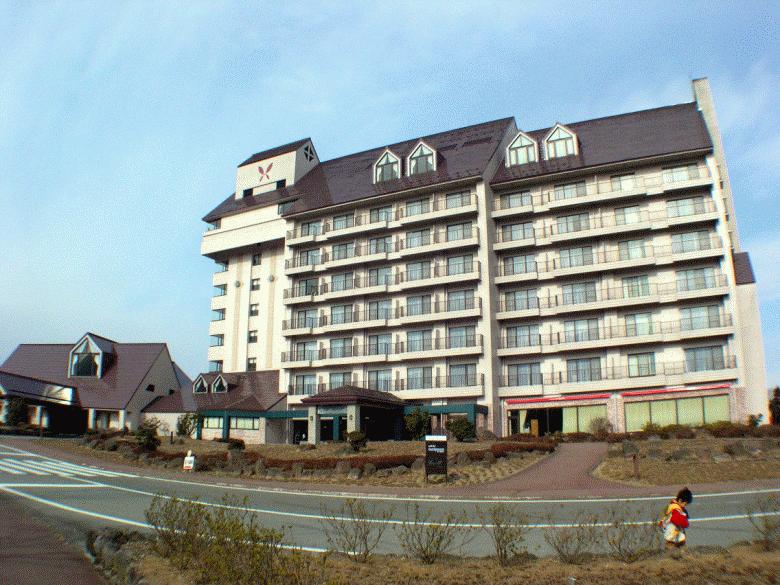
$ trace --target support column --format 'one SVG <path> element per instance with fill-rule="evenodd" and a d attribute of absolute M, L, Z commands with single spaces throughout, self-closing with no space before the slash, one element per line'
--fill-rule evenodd
<path fill-rule="evenodd" d="M 340 434 L 341 426 L 340 415 L 334 415 L 333 420 L 333 435 L 332 439 L 335 443 L 340 440 Z"/>
<path fill-rule="evenodd" d="M 41 405 L 36 405 L 35 408 L 35 415 L 36 425 L 40 428 L 42 428 L 43 418 L 43 409 Z"/>
<path fill-rule="evenodd" d="M 320 441 L 320 417 L 317 411 L 317 406 L 308 407 L 308 444 L 317 445 Z"/>
<path fill-rule="evenodd" d="M 258 433 L 261 444 L 265 444 L 268 442 L 267 437 L 267 419 L 264 417 L 260 417 L 258 420 L 259 424 L 259 428 Z"/>
<path fill-rule="evenodd" d="M 196 440 L 201 440 L 202 438 L 202 430 L 203 424 L 202 417 L 199 416 L 197 419 L 196 424 L 195 436 Z"/>
<path fill-rule="evenodd" d="M 361 429 L 361 422 L 360 420 L 361 414 L 359 405 L 348 405 L 346 411 L 347 409 L 347 432 L 359 431 L 363 429 Z"/>
<path fill-rule="evenodd" d="M 229 438 L 229 424 L 230 420 L 228 414 L 225 412 L 223 415 L 223 417 L 222 438 L 225 439 Z"/>
<path fill-rule="evenodd" d="M 96 413 L 95 409 L 91 408 L 88 411 L 87 425 L 87 429 L 92 430 L 96 429 L 95 428 L 96 417 Z"/>
<path fill-rule="evenodd" d="M 120 430 L 123 430 L 126 425 L 126 409 L 125 411 L 124 409 L 119 411 L 118 418 L 118 425 Z"/>

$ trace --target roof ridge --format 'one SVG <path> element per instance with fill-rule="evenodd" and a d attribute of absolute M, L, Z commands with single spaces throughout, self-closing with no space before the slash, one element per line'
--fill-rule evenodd
<path fill-rule="evenodd" d="M 527 133 L 534 133 L 548 131 L 559 124 L 568 127 L 617 118 L 621 118 L 644 113 L 695 105 L 695 101 L 656 107 L 615 114 L 571 122 L 557 122 L 550 126 L 531 130 L 523 131 Z"/>

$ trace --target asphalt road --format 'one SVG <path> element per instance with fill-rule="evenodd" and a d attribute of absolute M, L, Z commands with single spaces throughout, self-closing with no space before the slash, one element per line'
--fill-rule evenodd
<path fill-rule="evenodd" d="M 459 527 L 465 540 L 460 553 L 475 556 L 492 554 L 487 534 L 481 528 L 481 517 L 496 501 L 473 498 L 426 496 L 420 497 L 312 492 L 224 484 L 219 485 L 198 481 L 198 476 L 177 478 L 159 476 L 148 470 L 129 473 L 75 464 L 14 446 L 0 439 L 0 492 L 24 500 L 27 505 L 45 515 L 59 517 L 62 522 L 87 528 L 113 525 L 144 530 L 149 528 L 145 518 L 145 511 L 156 494 L 197 500 L 208 505 L 222 505 L 226 496 L 244 500 L 265 526 L 284 529 L 291 544 L 315 551 L 324 550 L 328 547 L 323 528 L 324 515 L 338 513 L 346 497 L 360 498 L 374 515 L 389 514 L 388 526 L 379 547 L 379 552 L 400 553 L 397 530 L 415 504 L 435 524 L 451 513 L 462 517 Z M 509 498 L 500 501 L 519 510 L 527 516 L 530 526 L 527 542 L 530 552 L 542 555 L 550 553 L 543 532 L 570 526 L 582 514 L 600 514 L 603 519 L 610 508 L 620 508 L 649 521 L 657 519 L 669 498 L 664 497 L 604 498 L 556 500 Z M 690 508 L 692 520 L 688 535 L 691 545 L 726 545 L 751 538 L 751 527 L 744 510 L 747 504 L 761 494 L 780 493 L 779 487 L 755 491 L 738 491 L 698 495 Z"/>

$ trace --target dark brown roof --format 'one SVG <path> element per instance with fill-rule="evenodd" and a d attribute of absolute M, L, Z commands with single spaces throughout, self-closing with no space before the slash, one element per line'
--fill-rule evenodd
<path fill-rule="evenodd" d="M 735 274 L 735 281 L 737 285 L 748 284 L 752 284 L 756 282 L 751 262 L 747 252 L 740 252 L 738 253 L 733 253 L 733 263 Z"/>
<path fill-rule="evenodd" d="M 207 222 L 253 207 L 266 205 L 287 199 L 295 199 L 296 203 L 288 213 L 292 214 L 405 190 L 480 176 L 495 153 L 507 130 L 514 125 L 513 117 L 488 122 L 405 141 L 322 162 L 303 177 L 294 185 L 255 196 L 236 199 L 232 194 L 202 219 Z M 405 159 L 421 139 L 437 151 L 437 171 L 373 184 L 373 166 L 387 147 L 401 159 L 405 174 Z"/>
<path fill-rule="evenodd" d="M 199 411 L 218 410 L 235 410 L 259 412 L 286 408 L 286 395 L 280 394 L 278 389 L 279 379 L 279 370 L 266 370 L 252 372 L 230 373 L 207 373 L 201 375 L 209 385 L 220 375 L 228 384 L 227 392 L 190 393 Z"/>
<path fill-rule="evenodd" d="M 79 406 L 86 408 L 111 409 L 124 409 L 151 367 L 162 352 L 167 351 L 165 343 L 122 343 L 112 342 L 113 356 L 109 366 L 104 372 L 102 378 L 68 377 L 68 355 L 75 344 L 21 344 L 16 349 L 0 367 L 4 371 L 21 376 L 25 376 L 65 386 L 76 387 Z"/>
<path fill-rule="evenodd" d="M 588 120 L 564 125 L 576 134 L 579 142 L 579 154 L 577 155 L 506 167 L 503 160 L 491 182 L 495 185 L 547 174 L 623 162 L 631 160 L 691 151 L 712 149 L 712 143 L 703 118 L 694 102 Z M 552 127 L 526 132 L 541 146 Z"/>
<path fill-rule="evenodd" d="M 293 142 L 256 153 L 238 165 L 239 167 L 256 162 L 291 152 L 296 150 L 311 140 L 309 138 L 305 138 Z"/>
<path fill-rule="evenodd" d="M 405 405 L 404 401 L 389 393 L 371 389 L 348 385 L 345 385 L 334 389 L 303 398 L 300 402 L 304 405 L 335 406 L 358 404 L 361 405 L 370 406 L 399 407 Z"/>
<path fill-rule="evenodd" d="M 73 404 L 73 400 L 62 397 L 57 395 L 61 389 L 61 385 L 55 384 L 45 381 L 0 371 L 0 386 L 7 395 L 36 400 L 49 401 L 68 405 Z M 67 386 L 72 389 L 74 386 Z M 75 393 L 72 398 L 75 399 Z"/>
<path fill-rule="evenodd" d="M 157 397 L 145 407 L 141 411 L 145 413 L 182 413 L 195 412 L 197 407 L 191 391 L 191 387 L 185 387 L 180 390 L 176 390 L 171 394 Z"/>

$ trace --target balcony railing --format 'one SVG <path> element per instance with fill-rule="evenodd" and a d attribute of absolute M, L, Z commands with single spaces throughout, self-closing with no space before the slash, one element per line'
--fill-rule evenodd
<path fill-rule="evenodd" d="M 372 381 L 364 380 L 349 383 L 360 387 L 389 392 L 394 391 L 439 389 L 469 387 L 484 387 L 484 374 L 478 373 L 450 376 L 425 376 L 409 379 L 383 380 Z M 342 386 L 342 383 L 336 386 L 326 383 L 312 384 L 292 384 L 288 386 L 288 393 L 292 395 L 308 395 L 325 392 Z"/>
<path fill-rule="evenodd" d="M 437 230 L 425 232 L 418 237 L 412 238 L 408 237 L 400 239 L 396 242 L 396 251 L 403 251 L 430 245 L 465 240 L 478 237 L 479 231 L 476 226 L 469 226 L 455 230 Z"/>
<path fill-rule="evenodd" d="M 294 362 L 359 357 L 381 356 L 396 355 L 406 353 L 451 349 L 483 347 L 483 335 L 467 334 L 460 336 L 452 336 L 444 338 L 415 340 L 403 342 L 379 342 L 360 345 L 355 343 L 338 347 L 324 347 L 317 349 L 293 349 L 282 353 L 282 362 Z"/>

